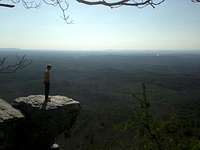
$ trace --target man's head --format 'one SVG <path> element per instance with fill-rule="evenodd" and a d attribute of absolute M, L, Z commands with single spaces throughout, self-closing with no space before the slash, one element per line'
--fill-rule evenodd
<path fill-rule="evenodd" d="M 47 70 L 51 70 L 52 67 L 49 63 L 47 66 Z"/>

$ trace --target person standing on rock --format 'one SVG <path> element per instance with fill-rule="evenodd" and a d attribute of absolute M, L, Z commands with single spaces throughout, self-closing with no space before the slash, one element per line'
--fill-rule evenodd
<path fill-rule="evenodd" d="M 45 98 L 45 102 L 50 102 L 50 98 L 47 96 L 49 96 L 50 84 L 50 71 L 52 67 L 49 63 L 46 67 L 46 69 L 44 74 L 44 78 L 43 82 L 44 84 Z"/>

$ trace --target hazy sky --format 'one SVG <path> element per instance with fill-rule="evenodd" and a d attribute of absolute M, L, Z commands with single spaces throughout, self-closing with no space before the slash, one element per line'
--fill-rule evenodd
<path fill-rule="evenodd" d="M 141 49 L 150 50 L 187 49 L 200 49 L 200 4 L 193 3 L 189 0 L 166 0 L 166 2 L 154 9 L 150 7 L 140 9 L 133 7 L 123 7 L 116 9 L 112 9 L 102 6 L 87 6 L 79 3 L 73 0 L 70 0 L 69 16 L 74 20 L 74 24 L 68 25 L 62 20 L 60 10 L 54 7 L 42 5 L 39 9 L 31 9 L 27 10 L 20 5 L 12 9 L 4 8 L 0 8 L 0 47 L 34 49 L 45 49 L 88 50 L 122 49 Z"/>

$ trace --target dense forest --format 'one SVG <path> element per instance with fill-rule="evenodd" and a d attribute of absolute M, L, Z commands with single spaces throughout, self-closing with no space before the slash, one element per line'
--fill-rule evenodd
<path fill-rule="evenodd" d="M 126 52 L 93 52 L 53 51 L 43 51 L 7 50 L 5 51 L 0 51 L 0 56 L 8 56 L 8 62 L 12 62 L 15 58 L 15 54 L 21 55 L 25 54 L 33 63 L 27 67 L 15 73 L 5 74 L 0 74 L 0 97 L 10 102 L 17 97 L 26 96 L 34 94 L 43 94 L 43 90 L 42 77 L 46 64 L 52 64 L 52 74 L 51 95 L 64 95 L 80 101 L 82 109 L 75 125 L 71 132 L 60 135 L 56 140 L 60 145 L 62 149 L 79 150 L 116 150 L 120 149 L 141 150 L 200 150 L 200 97 L 199 93 L 200 81 L 200 53 L 183 51 L 181 52 L 171 52 L 167 51 L 157 52 Z"/>

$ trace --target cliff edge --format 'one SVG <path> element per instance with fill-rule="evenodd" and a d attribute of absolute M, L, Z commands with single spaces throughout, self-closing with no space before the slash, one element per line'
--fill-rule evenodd
<path fill-rule="evenodd" d="M 45 102 L 44 99 L 45 99 L 43 95 L 31 95 L 27 97 L 20 97 L 15 99 L 11 107 L 19 113 L 16 117 L 23 118 L 18 122 L 16 124 L 16 129 L 11 131 L 15 134 L 13 149 L 19 150 L 23 150 L 27 149 L 32 150 L 49 150 L 58 135 L 65 131 L 66 132 L 70 130 L 76 119 L 78 115 L 80 110 L 80 106 L 79 102 L 67 97 L 63 96 L 50 96 L 51 100 L 50 102 Z M 0 116 L 0 120 L 5 117 Z M 2 124 L 0 121 L 0 126 Z M 1 115 L 4 116 L 6 115 Z M 3 127 L 2 128 L 4 131 Z"/>
<path fill-rule="evenodd" d="M 24 118 L 23 114 L 18 110 L 14 108 L 8 103 L 6 102 L 2 99 L 0 99 L 0 150 L 7 149 L 11 149 L 14 143 L 16 138 L 17 138 L 16 135 L 17 125 L 21 123 L 21 122 Z"/>

